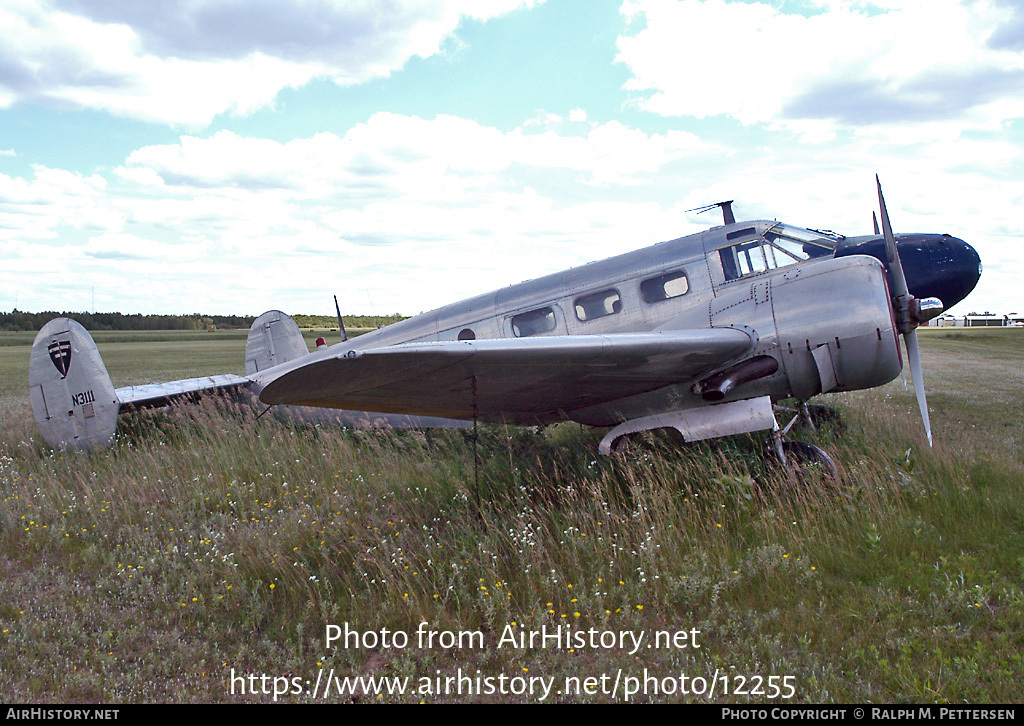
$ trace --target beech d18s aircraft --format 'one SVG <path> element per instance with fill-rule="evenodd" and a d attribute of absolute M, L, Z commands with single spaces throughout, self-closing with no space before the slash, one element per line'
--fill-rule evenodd
<path fill-rule="evenodd" d="M 477 421 L 535 425 L 567 420 L 611 429 L 599 446 L 605 455 L 628 436 L 655 429 L 676 429 L 686 441 L 771 430 L 772 449 L 779 458 L 828 458 L 819 448 L 782 439 L 799 415 L 809 416 L 806 401 L 817 394 L 881 386 L 901 373 L 903 362 L 898 336 L 903 335 L 925 429 L 931 439 L 915 328 L 969 294 L 981 275 L 979 255 L 965 241 L 943 234 L 893 235 L 879 183 L 881 232 L 853 238 L 767 221 L 735 222 L 729 203 L 721 203 L 725 225 L 458 302 L 341 343 L 309 351 L 294 321 L 279 310 L 266 313 L 253 322 L 246 345 L 246 373 L 114 389 L 92 338 L 78 323 L 62 317 L 46 324 L 35 339 L 30 366 L 31 403 L 45 440 L 53 447 L 86 448 L 107 445 L 113 436 L 119 409 L 158 405 L 202 391 L 249 389 L 267 406 L 311 407 L 369 414 L 399 425 L 464 426 Z M 791 397 L 800 402 L 790 424 L 780 429 L 773 403 Z"/>

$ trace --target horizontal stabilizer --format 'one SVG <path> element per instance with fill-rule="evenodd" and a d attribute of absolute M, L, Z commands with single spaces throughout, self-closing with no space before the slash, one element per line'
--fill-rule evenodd
<path fill-rule="evenodd" d="M 122 406 L 137 408 L 163 406 L 180 397 L 205 392 L 219 391 L 224 392 L 249 385 L 250 379 L 232 374 L 224 374 L 160 383 L 153 383 L 116 389 L 117 397 Z"/>

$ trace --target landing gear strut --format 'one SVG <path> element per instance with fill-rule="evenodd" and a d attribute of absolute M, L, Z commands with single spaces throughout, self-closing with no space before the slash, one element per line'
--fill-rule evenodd
<path fill-rule="evenodd" d="M 786 433 L 796 422 L 814 431 L 830 428 L 837 433 L 841 433 L 845 430 L 846 426 L 839 411 L 831 406 L 820 404 L 809 404 L 804 401 L 798 401 L 795 407 L 789 407 L 776 404 L 772 406 L 776 414 L 795 414 L 797 418 L 784 428 Z"/>
<path fill-rule="evenodd" d="M 829 455 L 821 448 L 809 443 L 796 441 L 787 441 L 783 439 L 797 422 L 801 422 L 814 430 L 827 423 L 840 426 L 841 420 L 837 411 L 827 406 L 816 404 L 809 405 L 801 401 L 797 409 L 775 406 L 776 412 L 790 412 L 795 414 L 784 428 L 774 430 L 771 435 L 768 450 L 770 457 L 787 470 L 800 477 L 813 471 L 818 471 L 827 478 L 834 479 L 838 477 L 838 469 Z"/>

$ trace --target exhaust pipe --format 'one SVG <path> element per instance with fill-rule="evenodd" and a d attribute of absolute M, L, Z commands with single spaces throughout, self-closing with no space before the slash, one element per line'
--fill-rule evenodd
<path fill-rule="evenodd" d="M 748 382 L 769 376 L 777 372 L 779 366 L 778 362 L 774 357 L 763 355 L 740 362 L 732 367 L 713 376 L 705 381 L 701 386 L 701 393 L 703 400 L 711 402 L 717 402 L 722 400 L 737 387 Z"/>

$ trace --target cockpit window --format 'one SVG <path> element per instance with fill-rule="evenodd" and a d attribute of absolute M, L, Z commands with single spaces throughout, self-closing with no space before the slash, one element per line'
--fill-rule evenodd
<path fill-rule="evenodd" d="M 765 271 L 769 266 L 765 255 L 763 239 L 759 238 L 751 241 L 730 246 L 719 250 L 725 280 L 731 280 Z"/>
<path fill-rule="evenodd" d="M 774 246 L 797 260 L 801 260 L 832 255 L 837 243 L 836 239 L 823 235 L 823 233 L 782 224 L 777 224 L 765 233 L 764 238 Z"/>
<path fill-rule="evenodd" d="M 526 337 L 540 334 L 554 330 L 557 325 L 557 321 L 554 311 L 551 306 L 522 313 L 512 317 L 511 322 L 513 332 L 516 337 Z"/>
<path fill-rule="evenodd" d="M 831 255 L 836 241 L 821 237 L 821 234 L 783 224 L 776 224 L 761 237 L 719 249 L 724 276 L 727 281 L 763 272 L 817 257 Z"/>

